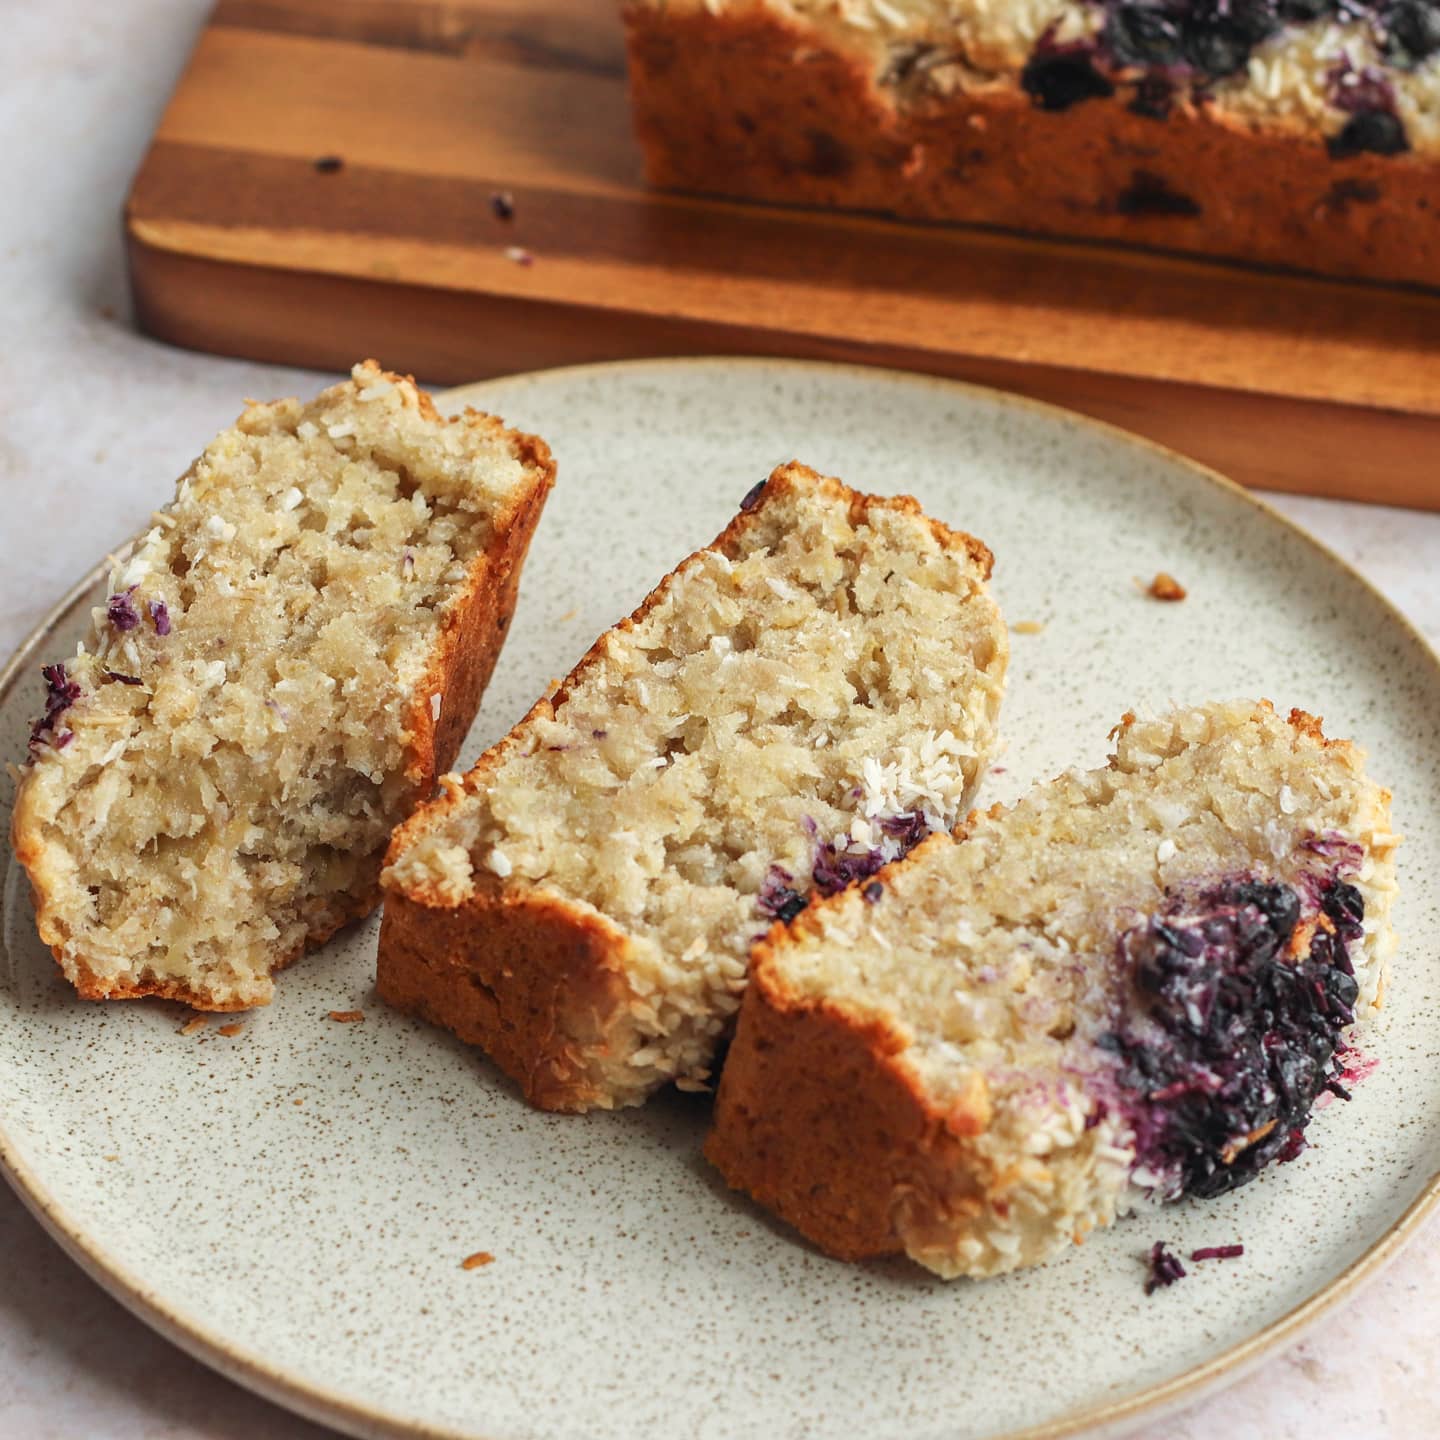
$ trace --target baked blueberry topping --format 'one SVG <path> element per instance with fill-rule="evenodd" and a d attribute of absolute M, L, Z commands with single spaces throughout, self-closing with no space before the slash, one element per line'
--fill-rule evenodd
<path fill-rule="evenodd" d="M 863 888 L 862 897 L 867 903 L 874 904 L 879 902 L 884 893 L 884 885 L 878 880 L 872 880 Z"/>
<path fill-rule="evenodd" d="M 1244 1255 L 1245 1251 L 1244 1245 L 1240 1243 L 1201 1247 L 1191 1252 L 1190 1259 L 1195 1262 L 1200 1262 L 1212 1259 L 1225 1259 L 1238 1258 Z"/>
<path fill-rule="evenodd" d="M 1367 152 L 1384 155 L 1403 153 L 1410 147 L 1401 121 L 1393 114 L 1381 110 L 1353 115 L 1340 132 L 1327 140 L 1327 149 L 1332 158 L 1340 159 Z"/>
<path fill-rule="evenodd" d="M 855 883 L 873 876 L 886 862 L 879 847 L 861 852 L 838 850 L 833 841 L 826 841 L 818 847 L 812 871 L 815 889 L 824 896 L 833 895 Z"/>
<path fill-rule="evenodd" d="M 1384 16 L 1384 50 L 1387 58 L 1397 64 L 1411 67 L 1440 50 L 1440 7 L 1425 0 L 1399 0 Z"/>
<path fill-rule="evenodd" d="M 157 635 L 161 637 L 169 636 L 171 623 L 166 603 L 162 600 L 149 602 L 148 608 Z"/>
<path fill-rule="evenodd" d="M 1253 47 L 1278 27 L 1278 18 L 1260 5 L 1237 8 L 1228 15 L 1219 13 L 1197 14 L 1185 28 L 1184 41 L 1185 58 L 1195 70 L 1210 78 L 1222 78 L 1242 70 L 1246 65 Z"/>
<path fill-rule="evenodd" d="M 55 726 L 59 718 L 82 694 L 80 684 L 69 676 L 63 663 L 42 666 L 41 673 L 46 685 L 45 709 L 43 715 L 34 723 L 29 740 L 29 750 L 32 756 L 45 744 L 60 750 L 73 739 L 73 732 L 67 730 L 57 734 Z"/>
<path fill-rule="evenodd" d="M 1145 1284 L 1145 1295 L 1152 1295 L 1156 1289 L 1166 1287 L 1185 1277 L 1187 1273 L 1177 1256 L 1168 1250 L 1163 1241 L 1158 1241 L 1152 1246 L 1147 1259 L 1148 1274 Z"/>
<path fill-rule="evenodd" d="M 1342 58 L 1326 74 L 1330 102 L 1345 112 L 1358 115 L 1374 112 L 1394 113 L 1395 97 L 1391 82 L 1382 72 L 1371 66 L 1354 67 L 1347 58 Z"/>
<path fill-rule="evenodd" d="M 756 903 L 761 912 L 787 924 L 806 908 L 808 900 L 792 887 L 793 876 L 780 865 L 771 865 Z"/>
<path fill-rule="evenodd" d="M 137 627 L 140 622 L 140 617 L 131 598 L 137 586 L 131 586 L 128 590 L 111 595 L 107 603 L 107 618 L 111 626 L 118 631 L 127 632 Z"/>
<path fill-rule="evenodd" d="M 818 843 L 812 870 L 814 888 L 824 896 L 832 895 L 874 875 L 886 864 L 905 855 L 931 832 L 923 814 L 917 812 L 883 816 L 876 821 L 881 831 L 896 844 L 888 848 L 876 847 L 859 851 L 838 847 L 833 840 Z M 814 822 L 807 817 L 806 828 L 813 836 L 818 833 Z"/>
<path fill-rule="evenodd" d="M 1180 25 L 1168 12 L 1148 5 L 1122 4 L 1110 11 L 1103 32 L 1103 42 L 1111 57 L 1120 65 L 1167 66 L 1179 63 L 1182 58 L 1182 41 Z"/>
<path fill-rule="evenodd" d="M 1367 20 L 1389 64 L 1410 69 L 1440 50 L 1440 0 L 1095 0 L 1105 11 L 1100 30 L 1094 38 L 1057 43 L 1053 24 L 1039 39 L 1021 75 L 1022 86 L 1040 108 L 1059 111 L 1087 99 L 1113 95 L 1117 81 L 1129 88 L 1131 112 L 1162 120 L 1170 115 L 1177 86 L 1190 86 L 1197 101 L 1205 101 L 1211 83 L 1243 72 L 1256 48 L 1288 25 L 1311 25 L 1334 13 L 1347 20 Z M 1408 148 L 1388 81 L 1374 68 L 1354 73 L 1343 59 L 1331 78 L 1331 101 L 1356 117 L 1331 143 L 1332 154 L 1393 153 Z"/>
<path fill-rule="evenodd" d="M 1160 913 L 1129 930 L 1118 943 L 1122 967 L 1132 979 L 1139 1017 L 1098 1038 L 1101 1048 L 1116 1056 L 1121 1107 L 1134 1128 L 1138 1170 L 1172 1199 L 1183 1192 L 1212 1197 L 1248 1182 L 1270 1161 L 1292 1159 L 1304 1149 L 1303 1131 L 1318 1095 L 1337 1086 L 1343 1072 L 1344 1030 L 1353 1020 L 1358 989 L 1347 947 L 1363 934 L 1363 898 L 1353 886 L 1333 877 L 1319 888 L 1319 913 L 1301 925 L 1302 897 L 1288 885 L 1253 879 L 1234 879 L 1192 899 L 1177 897 Z"/>
<path fill-rule="evenodd" d="M 768 478 L 757 482 L 746 494 L 742 499 L 739 507 L 742 512 L 748 512 L 754 509 L 758 503 L 768 481 Z"/>
<path fill-rule="evenodd" d="M 1115 86 L 1095 69 L 1089 45 L 1045 49 L 1038 48 L 1021 72 L 1021 84 L 1025 91 L 1039 108 L 1049 111 L 1062 111 L 1085 100 L 1111 96 Z"/>
<path fill-rule="evenodd" d="M 906 854 L 931 832 L 922 812 L 916 811 L 898 815 L 887 815 L 880 818 L 878 824 L 884 834 L 897 841 L 901 855 Z"/>

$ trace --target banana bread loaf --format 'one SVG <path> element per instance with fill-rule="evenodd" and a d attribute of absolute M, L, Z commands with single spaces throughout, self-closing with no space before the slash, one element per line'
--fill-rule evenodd
<path fill-rule="evenodd" d="M 725 1063 L 707 1154 L 729 1178 L 832 1254 L 849 1259 L 901 1251 L 942 1276 L 986 1276 L 1048 1259 L 1142 1196 L 1216 1195 L 1299 1153 L 1315 1098 L 1344 1090 L 1347 1026 L 1379 1004 L 1393 943 L 1388 914 L 1396 888 L 1388 794 L 1366 778 L 1355 746 L 1325 739 L 1316 720 L 1244 702 L 1187 710 L 1144 724 L 1126 716 L 1108 769 L 1070 773 L 1033 791 L 1013 808 L 973 817 L 958 838 L 937 834 L 872 881 L 874 889 L 821 901 L 756 947 L 736 1037 Z"/>
<path fill-rule="evenodd" d="M 741 1000 L 751 941 L 804 906 L 808 894 L 865 879 L 924 836 L 956 823 L 992 748 L 1007 655 L 1006 630 L 985 585 L 992 559 L 981 543 L 925 518 L 913 500 L 865 496 L 792 464 L 747 495 L 740 514 L 713 545 L 684 561 L 630 618 L 602 636 L 558 690 L 397 833 L 387 861 L 378 975 L 381 997 L 482 1046 L 538 1106 L 572 1111 L 635 1104 L 670 1080 L 701 1089 Z"/>
<path fill-rule="evenodd" d="M 630 0 L 626 7 L 636 124 L 653 184 L 771 201 L 856 207 L 927 220 L 960 220 L 1062 236 L 1105 239 L 1343 275 L 1440 284 L 1440 6 L 1430 0 L 950 0 Z"/>
<path fill-rule="evenodd" d="M 254 404 L 197 459 L 153 527 L 113 569 L 90 635 L 74 658 L 44 668 L 48 694 L 13 811 L 13 848 L 34 889 L 38 928 L 68 978 L 86 998 L 173 997 L 203 1009 L 232 1010 L 268 1002 L 273 972 L 377 904 L 379 867 L 392 827 L 433 790 L 436 773 L 452 764 L 503 642 L 528 544 L 555 473 L 546 445 L 475 412 L 446 422 L 412 382 L 367 362 L 311 403 Z"/>

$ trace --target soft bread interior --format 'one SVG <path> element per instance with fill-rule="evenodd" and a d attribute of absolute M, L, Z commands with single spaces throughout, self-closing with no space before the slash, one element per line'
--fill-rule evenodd
<path fill-rule="evenodd" d="M 838 1005 L 858 1028 L 877 1019 L 904 1041 L 895 1058 L 929 1106 L 975 1131 L 967 1161 L 976 1171 L 974 1223 L 920 1205 L 900 1208 L 910 1254 L 943 1274 L 986 1274 L 1042 1259 L 1128 1204 L 1136 1139 L 1120 1107 L 1095 1104 L 1115 1060 L 1096 1044 L 1139 1004 L 1121 956 L 1121 937 L 1182 898 L 1233 879 L 1281 882 L 1300 894 L 1302 926 L 1314 920 L 1321 880 L 1338 873 L 1364 897 L 1363 938 L 1351 950 L 1361 1011 L 1378 1004 L 1393 940 L 1388 917 L 1396 889 L 1388 793 L 1366 778 L 1356 746 L 1325 740 L 1308 716 L 1281 718 L 1266 706 L 1236 701 L 1124 725 L 1110 766 L 1093 772 L 1073 771 L 1037 788 L 1012 809 L 976 817 L 959 840 L 937 835 L 880 877 L 884 889 L 872 898 L 851 892 L 808 911 L 786 933 L 776 929 L 758 961 L 765 988 L 790 1003 Z"/>
<path fill-rule="evenodd" d="M 448 803 L 419 816 L 398 841 L 385 882 L 436 905 L 462 904 L 474 893 L 537 887 L 604 914 L 628 935 L 627 973 L 640 1034 L 634 1052 L 616 1057 L 609 1082 L 618 1103 L 634 1100 L 667 1078 L 705 1079 L 715 1042 L 729 1026 L 745 981 L 747 949 L 774 916 L 761 894 L 809 894 L 817 870 L 899 852 L 894 820 L 903 813 L 924 828 L 947 828 L 959 818 L 993 745 L 1007 652 L 1004 626 L 984 584 L 990 557 L 976 542 L 930 523 L 911 502 L 872 502 L 794 465 L 775 473 L 755 507 L 717 545 L 690 558 L 658 588 L 640 617 L 607 633 L 568 683 L 482 761 Z"/>
<path fill-rule="evenodd" d="M 114 567 L 89 640 L 63 671 L 74 701 L 39 729 L 15 822 L 41 902 L 41 931 L 101 993 L 174 978 L 221 1005 L 254 1004 L 269 998 L 271 967 L 348 916 L 355 893 L 375 884 L 378 854 L 415 797 L 412 751 L 422 707 L 436 720 L 444 696 L 424 690 L 435 641 L 492 537 L 492 521 L 534 477 L 511 437 L 489 416 L 443 423 L 413 384 L 368 364 L 311 403 L 255 404 L 203 453 L 131 555 Z"/>

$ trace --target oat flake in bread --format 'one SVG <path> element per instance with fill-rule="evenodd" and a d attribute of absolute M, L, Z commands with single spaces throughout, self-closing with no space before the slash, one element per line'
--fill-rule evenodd
<path fill-rule="evenodd" d="M 413 382 L 366 362 L 310 403 L 253 404 L 192 466 L 152 528 L 110 572 L 107 597 L 78 656 L 45 668 L 47 709 L 36 725 L 13 816 L 12 843 L 34 891 L 39 933 L 85 998 L 171 997 L 205 1010 L 234 1010 L 268 1002 L 273 972 L 377 904 L 379 866 L 390 834 L 453 761 L 505 638 L 526 551 L 555 474 L 547 446 L 474 411 L 447 422 Z"/>
<path fill-rule="evenodd" d="M 1364 777 L 1361 752 L 1297 710 L 1282 720 L 1267 704 L 1235 701 L 1122 724 L 1109 767 L 1044 783 L 1013 807 L 973 816 L 956 838 L 937 834 L 877 878 L 874 896 L 849 893 L 818 903 L 755 948 L 750 984 L 723 1074 L 707 1154 L 730 1179 L 833 1255 L 848 1259 L 902 1252 L 942 1276 L 988 1276 L 1048 1259 L 1147 1196 L 1216 1195 L 1299 1153 L 1315 1098 L 1343 1084 L 1348 1026 L 1380 1004 L 1393 939 L 1388 917 L 1396 888 L 1388 792 Z"/>
<path fill-rule="evenodd" d="M 809 894 L 864 880 L 927 833 L 956 823 L 993 747 L 1007 655 L 1006 629 L 986 586 L 992 557 L 980 542 L 926 518 L 912 499 L 864 496 L 798 465 L 783 466 L 745 499 L 741 513 L 712 546 L 684 560 L 632 616 L 601 637 L 556 693 L 397 833 L 387 863 L 378 977 L 381 997 L 484 1047 L 536 1105 L 571 1111 L 636 1104 L 666 1082 L 702 1089 L 741 1000 L 751 941 L 803 907 Z"/>
<path fill-rule="evenodd" d="M 1168 248 L 1327 273 L 1440 284 L 1440 232 L 1434 209 L 1440 142 L 1440 4 L 1430 0 L 1017 0 L 633 0 L 625 5 L 636 123 L 652 184 L 785 203 L 824 204 Z"/>

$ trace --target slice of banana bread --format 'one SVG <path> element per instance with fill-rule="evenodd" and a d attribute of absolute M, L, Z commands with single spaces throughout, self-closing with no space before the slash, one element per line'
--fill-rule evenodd
<path fill-rule="evenodd" d="M 1347 742 L 1326 740 L 1311 716 L 1238 701 L 1140 723 L 1127 715 L 1109 768 L 1059 777 L 1009 809 L 974 817 L 958 838 L 937 834 L 861 892 L 819 903 L 755 948 L 750 985 L 724 1073 L 707 1153 L 729 1179 L 834 1255 L 850 1259 L 901 1251 L 942 1276 L 993 1274 L 1048 1259 L 1146 1194 L 1214 1196 L 1299 1153 L 1313 1102 L 1326 1089 L 1342 1094 L 1346 1027 L 1380 1001 L 1393 940 L 1388 915 L 1396 889 L 1388 794 L 1363 776 L 1361 752 Z"/>
<path fill-rule="evenodd" d="M 379 867 L 390 832 L 452 762 L 495 663 L 515 601 L 520 570 L 555 471 L 546 445 L 475 412 L 447 422 L 414 383 L 367 362 L 311 403 L 253 404 L 193 465 L 153 527 L 113 569 L 90 636 L 74 659 L 45 667 L 49 698 L 35 729 L 14 812 L 11 838 L 34 891 L 39 931 L 73 985 L 88 999 L 165 996 L 217 1011 L 267 1003 L 274 971 L 377 904 Z"/>
<path fill-rule="evenodd" d="M 381 996 L 483 1046 L 540 1107 L 570 1110 L 637 1104 L 666 1081 L 701 1088 L 741 1001 L 750 943 L 776 919 L 794 916 L 814 888 L 827 892 L 868 877 L 927 833 L 956 823 L 993 744 L 1007 656 L 1006 630 L 985 585 L 992 558 L 982 543 L 927 519 L 912 499 L 864 496 L 799 465 L 783 466 L 744 500 L 741 513 L 712 546 L 685 560 L 631 617 L 601 637 L 556 693 L 397 833 L 388 858 L 378 977 Z"/>

